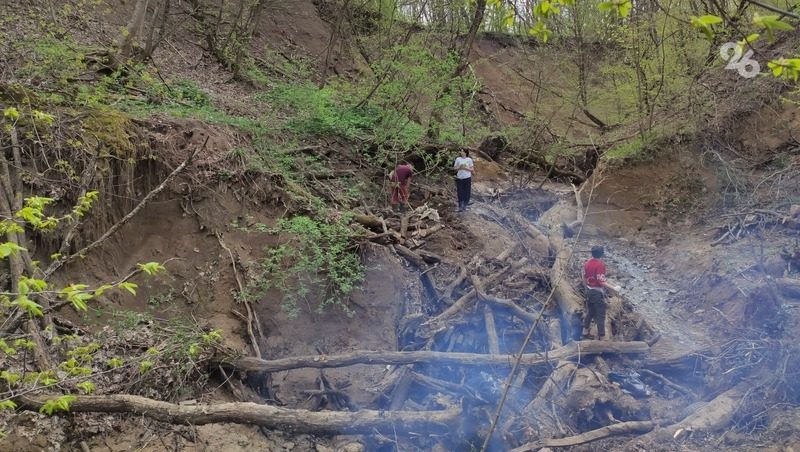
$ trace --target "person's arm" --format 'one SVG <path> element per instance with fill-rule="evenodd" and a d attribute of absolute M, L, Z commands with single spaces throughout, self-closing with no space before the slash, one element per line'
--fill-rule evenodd
<path fill-rule="evenodd" d="M 474 168 L 474 162 L 471 158 L 467 164 L 467 168 L 464 168 L 468 171 L 469 171 L 471 176 L 475 173 Z"/>
<path fill-rule="evenodd" d="M 621 288 L 610 281 L 606 277 L 605 273 L 599 274 L 597 279 L 602 283 L 603 287 L 609 290 L 615 294 L 619 294 Z"/>

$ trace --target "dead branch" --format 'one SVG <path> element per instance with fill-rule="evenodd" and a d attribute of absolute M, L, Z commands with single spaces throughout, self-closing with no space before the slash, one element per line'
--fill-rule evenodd
<path fill-rule="evenodd" d="M 245 357 L 232 361 L 220 363 L 225 367 L 248 372 L 274 372 L 302 368 L 330 368 L 343 367 L 358 364 L 381 365 L 424 364 L 442 366 L 452 365 L 459 366 L 483 366 L 490 365 L 502 367 L 510 367 L 514 359 L 514 355 L 487 355 L 483 354 L 422 351 L 370 351 L 360 350 L 345 354 L 321 356 L 317 355 L 266 360 L 250 357 Z M 644 342 L 635 341 L 627 342 L 586 340 L 574 342 L 556 349 L 543 353 L 523 354 L 521 364 L 525 366 L 537 366 L 560 360 L 570 360 L 586 356 L 608 353 L 617 354 L 641 354 L 649 352 L 649 346 Z"/>
<path fill-rule="evenodd" d="M 474 289 L 465 294 L 452 305 L 439 315 L 428 320 L 420 326 L 418 333 L 422 337 L 431 338 L 439 331 L 447 327 L 447 322 L 467 308 L 472 305 L 472 301 L 476 299 L 478 292 Z M 490 276 L 485 283 L 487 285 L 492 285 L 497 283 L 507 276 L 508 273 L 523 266 L 527 263 L 527 258 L 523 258 L 518 261 L 506 267 L 502 270 Z"/>
<path fill-rule="evenodd" d="M 647 432 L 653 429 L 655 424 L 651 421 L 631 421 L 611 425 L 570 437 L 554 439 L 550 439 L 528 443 L 512 450 L 509 452 L 525 452 L 538 450 L 547 447 L 551 448 L 556 447 L 569 447 L 587 443 L 613 436 L 636 433 Z"/>
<path fill-rule="evenodd" d="M 70 413 L 81 412 L 130 413 L 149 417 L 164 422 L 176 424 L 201 425 L 213 423 L 233 423 L 257 425 L 276 430 L 320 434 L 369 433 L 376 431 L 387 433 L 415 431 L 445 430 L 461 418 L 461 408 L 453 407 L 444 410 L 419 412 L 362 410 L 354 412 L 340 412 L 334 411 L 316 412 L 243 402 L 189 405 L 174 404 L 133 395 L 119 395 L 77 396 L 70 404 Z M 49 399 L 45 395 L 31 398 L 21 398 L 17 401 L 23 409 L 38 410 Z"/>
<path fill-rule="evenodd" d="M 251 304 L 247 298 L 245 290 L 238 273 L 236 261 L 232 251 L 225 243 L 220 232 L 216 231 L 215 235 L 220 245 L 229 255 L 236 282 L 238 286 L 241 300 L 245 307 L 247 312 L 246 327 L 253 351 L 258 358 L 262 357 L 259 343 L 253 331 L 253 324 L 260 328 L 260 323 L 257 317 L 257 315 L 252 308 Z"/>

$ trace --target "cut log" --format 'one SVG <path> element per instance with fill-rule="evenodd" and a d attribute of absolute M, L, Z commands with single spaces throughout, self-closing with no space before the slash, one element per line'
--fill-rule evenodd
<path fill-rule="evenodd" d="M 250 357 L 241 358 L 232 362 L 219 363 L 225 367 L 248 372 L 275 372 L 301 368 L 330 368 L 343 367 L 358 364 L 382 365 L 387 364 L 415 364 L 469 366 L 493 366 L 510 367 L 515 360 L 515 355 L 491 355 L 468 353 L 457 353 L 426 351 L 410 351 L 406 352 L 386 351 L 357 351 L 345 354 L 321 356 L 317 355 L 267 360 Z M 565 346 L 542 353 L 523 354 L 521 362 L 522 366 L 536 366 L 560 360 L 580 359 L 585 356 L 608 353 L 625 354 L 640 354 L 649 352 L 649 346 L 644 342 L 589 341 L 573 342 Z"/>
<path fill-rule="evenodd" d="M 499 355 L 500 353 L 499 342 L 496 329 L 494 316 L 491 307 L 484 305 L 484 317 L 487 334 L 487 338 L 489 353 L 493 355 Z"/>
<path fill-rule="evenodd" d="M 375 232 L 384 232 L 383 228 L 384 224 L 383 220 L 379 217 L 369 215 L 359 214 L 354 214 L 352 219 L 359 224 Z"/>
<path fill-rule="evenodd" d="M 654 427 L 654 422 L 650 421 L 631 421 L 614 424 L 574 436 L 564 438 L 550 439 L 529 443 L 511 450 L 511 452 L 522 452 L 535 451 L 547 447 L 551 448 L 556 447 L 569 447 L 584 444 L 613 436 L 651 431 Z"/>
<path fill-rule="evenodd" d="M 76 396 L 69 406 L 70 413 L 83 412 L 126 413 L 141 415 L 165 422 L 177 424 L 200 425 L 215 423 L 233 423 L 257 425 L 272 429 L 301 433 L 328 434 L 373 433 L 377 431 L 385 433 L 438 430 L 445 431 L 461 419 L 462 413 L 460 408 L 455 407 L 437 411 L 414 412 L 410 411 L 385 411 L 363 410 L 352 412 L 340 412 L 332 411 L 316 412 L 243 402 L 214 404 L 180 405 L 137 396 L 120 394 L 122 395 Z M 18 404 L 25 409 L 37 410 L 44 405 L 49 397 L 17 398 Z"/>

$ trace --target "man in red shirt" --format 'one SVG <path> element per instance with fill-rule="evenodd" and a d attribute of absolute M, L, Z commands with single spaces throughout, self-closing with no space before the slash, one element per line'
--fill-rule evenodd
<path fill-rule="evenodd" d="M 584 280 L 587 290 L 587 311 L 583 321 L 583 337 L 589 336 L 589 330 L 593 319 L 597 326 L 598 340 L 605 340 L 606 297 L 607 290 L 617 291 L 620 289 L 608 282 L 605 275 L 606 271 L 604 263 L 601 259 L 604 255 L 604 248 L 601 246 L 593 246 L 591 250 L 592 258 L 587 261 L 584 266 Z"/>
<path fill-rule="evenodd" d="M 406 206 L 407 206 L 410 192 L 410 184 L 413 174 L 413 168 L 410 163 L 403 161 L 394 169 L 390 175 L 390 182 L 392 187 L 391 200 L 392 210 L 398 210 L 398 204 L 400 212 L 404 211 Z"/>

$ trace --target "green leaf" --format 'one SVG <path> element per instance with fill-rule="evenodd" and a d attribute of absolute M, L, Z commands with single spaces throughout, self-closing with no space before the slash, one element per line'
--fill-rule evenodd
<path fill-rule="evenodd" d="M 9 346 L 8 345 L 3 339 L 0 339 L 0 351 L 2 351 L 6 354 L 10 356 L 13 356 L 17 354 L 17 350 Z"/>
<path fill-rule="evenodd" d="M 16 254 L 16 252 L 26 250 L 13 242 L 5 242 L 0 244 L 0 259 L 8 257 L 8 256 Z"/>
<path fill-rule="evenodd" d="M 11 387 L 15 386 L 20 379 L 20 375 L 16 373 L 10 372 L 4 370 L 0 372 L 0 378 L 6 381 L 7 385 Z"/>
<path fill-rule="evenodd" d="M 713 15 L 704 15 L 700 16 L 691 16 L 690 20 L 692 26 L 702 32 L 709 40 L 713 39 L 714 32 L 711 26 L 715 24 L 721 23 L 724 21 L 721 17 Z"/>
<path fill-rule="evenodd" d="M 166 270 L 164 266 L 157 262 L 149 262 L 144 264 L 137 264 L 138 268 L 150 276 L 154 275 L 162 271 Z"/>
<path fill-rule="evenodd" d="M 57 399 L 53 399 L 47 400 L 39 410 L 39 412 L 44 414 L 51 415 L 57 412 L 63 411 L 64 412 L 68 412 L 70 408 L 70 404 L 77 398 L 71 395 L 64 395 Z"/>
<path fill-rule="evenodd" d="M 79 311 L 86 311 L 88 307 L 87 301 L 91 300 L 95 296 L 91 293 L 85 291 L 89 287 L 85 284 L 73 284 L 62 289 L 59 294 L 65 298 Z"/>
<path fill-rule="evenodd" d="M 0 411 L 7 410 L 14 410 L 17 408 L 17 404 L 14 401 L 10 400 L 3 400 L 5 401 L 0 401 Z"/>
<path fill-rule="evenodd" d="M 794 29 L 791 25 L 780 20 L 779 16 L 775 15 L 770 15 L 762 16 L 757 13 L 755 13 L 752 20 L 753 24 L 766 30 L 768 39 L 772 43 L 775 37 L 774 34 L 775 31 L 789 31 Z"/>
<path fill-rule="evenodd" d="M 115 357 L 110 359 L 106 362 L 106 366 L 113 369 L 114 368 L 118 368 L 122 366 L 123 366 L 124 362 L 122 359 Z"/>
<path fill-rule="evenodd" d="M 134 283 L 128 282 L 122 282 L 117 286 L 123 289 L 124 289 L 130 293 L 135 296 L 136 294 L 136 288 L 138 288 L 138 285 Z"/>
<path fill-rule="evenodd" d="M 533 36 L 534 36 L 538 39 L 544 43 L 548 42 L 551 32 L 543 21 L 538 21 L 534 26 L 529 29 L 528 33 Z"/>
<path fill-rule="evenodd" d="M 112 289 L 115 287 L 112 285 L 105 284 L 103 285 L 102 285 L 96 289 L 95 288 L 94 295 L 96 296 L 100 296 L 107 290 Z"/>
<path fill-rule="evenodd" d="M 95 383 L 93 383 L 89 381 L 86 381 L 76 384 L 76 387 L 81 390 L 86 394 L 90 394 L 94 392 L 96 388 L 94 384 Z"/>
<path fill-rule="evenodd" d="M 216 342 L 218 342 L 222 340 L 221 330 L 219 330 L 215 329 L 208 333 L 202 335 L 202 338 L 205 343 L 210 344 Z"/>
<path fill-rule="evenodd" d="M 153 367 L 154 363 L 153 362 L 148 360 L 143 360 L 145 361 L 140 362 L 139 368 L 139 372 L 142 374 L 148 373 L 147 372 Z"/>
<path fill-rule="evenodd" d="M 40 279 L 30 278 L 22 276 L 19 281 L 20 294 L 26 295 L 32 292 L 40 292 L 46 289 L 47 285 L 46 281 Z"/>
<path fill-rule="evenodd" d="M 202 349 L 199 344 L 196 343 L 192 343 L 189 347 L 188 352 L 189 356 L 193 358 L 197 358 L 197 356 L 201 353 Z"/>
<path fill-rule="evenodd" d="M 43 122 L 47 125 L 50 126 L 53 124 L 54 120 L 54 116 L 40 111 L 38 110 L 33 110 L 33 116 L 35 120 Z"/>
<path fill-rule="evenodd" d="M 793 58 L 789 59 L 785 58 L 779 58 L 779 59 L 768 62 L 768 66 L 772 71 L 773 76 L 781 78 L 790 79 L 796 82 L 800 77 L 800 58 Z"/>
<path fill-rule="evenodd" d="M 12 303 L 12 305 L 15 305 L 27 312 L 30 316 L 34 316 L 39 317 L 43 316 L 42 306 L 30 299 L 24 295 L 19 295 Z"/>
<path fill-rule="evenodd" d="M 32 350 L 36 347 L 36 343 L 34 341 L 25 339 L 18 339 L 14 341 L 14 346 L 19 348 L 23 348 L 27 350 Z"/>
<path fill-rule="evenodd" d="M 3 116 L 10 119 L 12 121 L 17 121 L 20 116 L 20 114 L 18 110 L 14 107 L 9 107 L 3 110 Z"/>
<path fill-rule="evenodd" d="M 612 1 L 602 2 L 598 4 L 598 10 L 608 12 L 614 11 L 619 18 L 625 18 L 629 16 L 632 5 L 631 0 L 610 0 Z"/>

